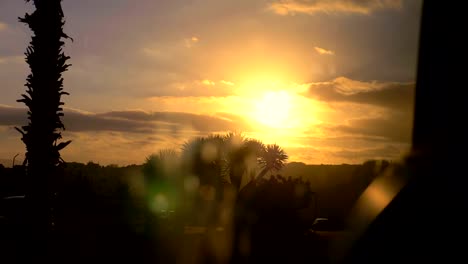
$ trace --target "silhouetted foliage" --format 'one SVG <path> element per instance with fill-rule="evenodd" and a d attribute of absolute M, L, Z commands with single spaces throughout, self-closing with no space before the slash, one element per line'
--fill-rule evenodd
<path fill-rule="evenodd" d="M 249 183 L 245 188 L 245 192 L 241 192 L 241 197 L 237 200 L 234 251 L 234 258 L 236 263 L 244 263 L 270 261 L 289 261 L 296 264 L 297 258 L 302 258 L 307 251 L 300 247 L 304 245 L 304 235 L 308 228 L 308 224 L 300 217 L 299 211 L 310 206 L 313 194 L 310 183 L 299 178 L 292 179 L 292 177 L 286 178 L 280 175 L 257 179 Z M 241 252 L 246 234 L 249 239 L 250 254 L 246 255 Z M 311 248 L 308 250 L 315 250 Z"/>
<path fill-rule="evenodd" d="M 265 145 L 260 141 L 255 139 L 245 138 L 241 133 L 230 133 L 224 135 L 211 135 L 207 137 L 199 137 L 185 143 L 182 148 L 182 163 L 187 172 L 191 173 L 200 177 L 200 184 L 207 184 L 215 186 L 219 186 L 220 182 L 230 183 L 238 191 L 242 183 L 242 179 L 246 176 L 254 178 L 259 165 L 262 170 L 259 175 L 261 179 L 267 172 L 277 171 L 283 167 L 288 157 L 284 151 L 277 144 Z"/>
<path fill-rule="evenodd" d="M 145 186 L 145 194 L 149 208 L 153 213 L 158 214 L 175 210 L 179 210 L 182 197 L 183 186 L 183 182 L 178 153 L 174 150 L 166 149 L 167 150 L 162 150 L 157 154 L 150 155 L 146 160 L 142 167 Z"/>
<path fill-rule="evenodd" d="M 256 168 L 263 150 L 264 144 L 257 140 L 246 138 L 238 133 L 229 133 L 225 136 L 226 152 L 226 173 L 229 177 L 230 182 L 238 192 L 242 183 L 243 176 L 252 177 L 255 175 Z"/>
<path fill-rule="evenodd" d="M 293 179 L 290 175 L 287 179 L 279 174 L 275 176 L 272 176 L 268 179 L 262 179 L 256 182 L 256 184 L 258 199 L 255 203 L 254 207 L 258 207 L 259 210 L 268 208 L 280 210 L 296 210 L 308 207 L 312 194 L 310 182 L 305 182 L 300 178 Z M 257 200 L 257 197 L 253 198 Z"/>
<path fill-rule="evenodd" d="M 27 24 L 33 33 L 31 42 L 25 53 L 27 62 L 31 71 L 27 78 L 26 91 L 18 101 L 24 103 L 28 109 L 28 124 L 17 129 L 22 135 L 22 140 L 26 146 L 26 152 L 24 164 L 27 165 L 27 175 L 30 182 L 26 195 L 29 202 L 30 210 L 29 217 L 33 233 L 30 238 L 44 240 L 48 229 L 53 230 L 55 225 L 51 211 L 56 194 L 56 180 L 59 175 L 59 166 L 63 161 L 60 156 L 60 151 L 72 141 L 58 142 L 62 138 L 60 130 L 66 129 L 61 120 L 63 112 L 61 96 L 67 94 L 63 89 L 63 81 L 62 74 L 71 65 L 66 63 L 69 57 L 64 55 L 62 48 L 64 44 L 61 38 L 70 38 L 63 32 L 64 16 L 61 6 L 61 0 L 34 0 L 35 11 L 31 14 L 27 14 L 18 21 Z"/>
<path fill-rule="evenodd" d="M 55 245 L 56 255 L 71 256 L 78 262 L 84 261 L 90 256 L 103 260 L 159 261 L 164 262 L 175 260 L 180 251 L 201 254 L 195 246 L 205 234 L 184 234 L 184 226 L 205 226 L 211 222 L 195 221 L 198 216 L 209 213 L 203 205 L 193 202 L 200 193 L 200 188 L 195 183 L 188 191 L 185 180 L 193 179 L 182 173 L 176 151 L 166 150 L 148 157 L 144 164 L 119 167 L 114 165 L 104 166 L 94 163 L 67 163 L 58 193 L 58 204 L 56 208 L 56 229 L 61 235 L 60 245 Z M 324 242 L 304 234 L 317 216 L 341 221 L 359 195 L 376 175 L 390 164 L 384 161 L 370 161 L 360 165 L 307 165 L 300 163 L 289 163 L 279 172 L 287 177 L 277 175 L 264 177 L 250 182 L 237 202 L 235 217 L 234 263 L 245 261 L 238 246 L 248 235 L 250 246 L 248 261 L 263 262 L 270 260 L 296 262 L 301 260 L 318 261 L 326 252 Z M 0 192 L 2 196 L 24 194 L 25 172 L 23 165 L 0 170 Z M 161 212 L 165 208 L 154 204 L 157 194 L 163 194 L 168 201 L 166 213 Z M 180 206 L 172 207 L 175 215 L 168 214 L 174 198 L 174 191 L 178 192 L 177 197 Z M 17 232 L 11 232 L 10 238 L 21 239 Z M 319 210 L 316 216 L 315 203 L 317 196 Z"/>
<path fill-rule="evenodd" d="M 211 136 L 197 138 L 185 143 L 182 147 L 182 165 L 185 171 L 199 177 L 201 185 L 208 185 L 219 186 L 221 182 L 224 158 L 223 157 L 223 140 L 222 136 L 216 135 L 209 135 Z"/>
<path fill-rule="evenodd" d="M 288 156 L 281 147 L 276 144 L 268 145 L 262 150 L 260 157 L 259 162 L 262 170 L 256 178 L 262 178 L 266 173 L 274 171 L 278 171 L 283 168 L 288 158 Z"/>
<path fill-rule="evenodd" d="M 32 170 L 36 163 L 43 162 L 49 166 L 56 166 L 61 162 L 59 151 L 67 146 L 71 141 L 57 143 L 61 138 L 60 130 L 65 128 L 61 120 L 63 112 L 61 96 L 69 94 L 63 91 L 63 81 L 62 74 L 71 65 L 65 63 L 70 57 L 64 55 L 62 48 L 64 44 L 61 38 L 69 38 L 63 31 L 64 20 L 60 0 L 47 1 L 43 0 L 33 0 L 36 10 L 31 14 L 26 14 L 24 18 L 19 18 L 20 22 L 27 24 L 34 34 L 25 54 L 27 62 L 32 72 L 27 76 L 26 94 L 22 94 L 22 99 L 16 100 L 25 104 L 28 108 L 28 125 L 16 129 L 23 135 L 22 140 L 25 144 L 27 149 L 25 161 Z"/>
<path fill-rule="evenodd" d="M 307 165 L 303 163 L 296 162 L 292 162 L 286 165 L 279 173 L 292 176 L 295 178 L 300 177 L 310 182 L 317 199 L 317 212 L 320 217 L 326 217 L 330 219 L 343 219 L 348 213 L 352 206 L 372 180 L 391 164 L 387 161 L 383 161 L 371 160 L 359 165 L 351 165 L 347 164 L 337 165 Z"/>

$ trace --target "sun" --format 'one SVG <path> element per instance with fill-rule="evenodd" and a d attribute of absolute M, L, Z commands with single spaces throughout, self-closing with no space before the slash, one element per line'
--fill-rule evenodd
<path fill-rule="evenodd" d="M 290 119 L 291 103 L 291 96 L 288 92 L 284 91 L 266 91 L 262 97 L 255 103 L 255 109 L 254 118 L 260 123 L 266 126 L 273 128 L 284 128 L 288 127 Z"/>

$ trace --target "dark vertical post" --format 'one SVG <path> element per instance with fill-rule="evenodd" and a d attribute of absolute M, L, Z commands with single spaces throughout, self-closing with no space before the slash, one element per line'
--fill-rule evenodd
<path fill-rule="evenodd" d="M 443 1 L 424 1 L 421 24 L 419 52 L 415 98 L 415 115 L 414 120 L 412 149 L 415 154 L 420 153 L 427 155 L 441 157 L 452 151 L 456 151 L 459 144 L 468 136 L 461 131 L 466 131 L 461 124 L 463 120 L 461 115 L 466 107 L 466 76 L 461 72 L 466 71 L 466 62 L 460 58 L 467 46 L 466 40 L 462 36 L 466 30 L 462 30 L 462 18 L 457 9 L 463 10 L 462 6 L 452 1 L 448 2 Z"/>

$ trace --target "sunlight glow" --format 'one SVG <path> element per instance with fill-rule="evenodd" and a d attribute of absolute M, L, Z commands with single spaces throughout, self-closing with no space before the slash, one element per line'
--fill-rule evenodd
<path fill-rule="evenodd" d="M 288 121 L 290 112 L 291 104 L 291 96 L 285 91 L 267 91 L 264 95 L 256 104 L 256 111 L 255 116 L 258 122 L 273 128 L 278 128 L 287 126 Z"/>

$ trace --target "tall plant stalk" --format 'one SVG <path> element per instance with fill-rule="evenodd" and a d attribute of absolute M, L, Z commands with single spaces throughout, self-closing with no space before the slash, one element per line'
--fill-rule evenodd
<path fill-rule="evenodd" d="M 24 163 L 27 167 L 27 174 L 29 182 L 26 197 L 29 207 L 29 219 L 32 226 L 33 236 L 40 239 L 47 235 L 56 225 L 53 218 L 53 199 L 56 194 L 54 182 L 58 174 L 58 170 L 63 161 L 60 156 L 60 150 L 67 146 L 71 141 L 58 143 L 62 137 L 60 132 L 65 129 L 61 119 L 64 115 L 62 107 L 64 104 L 61 100 L 62 95 L 69 95 L 63 91 L 63 81 L 62 74 L 71 65 L 66 63 L 69 57 L 64 55 L 63 49 L 64 43 L 62 39 L 70 38 L 63 32 L 64 16 L 61 6 L 61 0 L 32 0 L 36 10 L 31 14 L 26 13 L 19 21 L 27 24 L 34 34 L 25 53 L 27 62 L 31 71 L 27 78 L 26 91 L 18 101 L 24 103 L 27 107 L 28 124 L 17 129 L 22 135 L 22 140 L 26 146 L 26 155 Z"/>

